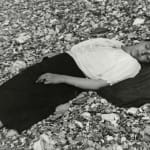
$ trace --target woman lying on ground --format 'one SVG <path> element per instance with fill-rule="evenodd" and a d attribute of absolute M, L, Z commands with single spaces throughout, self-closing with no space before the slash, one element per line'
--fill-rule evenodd
<path fill-rule="evenodd" d="M 115 98 L 112 100 L 111 96 L 108 96 L 107 91 L 112 95 L 111 90 L 115 94 L 117 87 L 121 87 L 118 82 L 128 79 L 130 80 L 124 84 L 123 88 L 127 88 L 131 80 L 134 80 L 134 77 L 139 73 L 141 69 L 141 64 L 137 61 L 146 62 L 150 62 L 150 42 L 141 42 L 137 45 L 125 47 L 120 41 L 101 38 L 96 39 L 91 39 L 80 43 L 72 47 L 73 48 L 69 51 L 50 58 L 46 58 L 41 62 L 30 67 L 26 69 L 5 83 L 0 87 L 0 119 L 5 127 L 10 129 L 14 129 L 20 132 L 28 128 L 32 125 L 41 120 L 47 117 L 54 112 L 55 108 L 59 105 L 67 102 L 76 96 L 81 92 L 87 90 L 96 90 L 101 89 L 103 97 L 108 97 L 110 101 L 115 102 Z M 144 87 L 140 87 L 140 81 L 137 85 L 135 84 L 137 90 L 135 93 L 142 88 L 145 88 L 143 84 L 141 85 Z M 126 102 L 121 103 L 117 100 L 114 104 L 120 104 L 120 106 L 126 106 Z M 115 91 L 110 89 L 114 87 Z M 130 98 L 127 102 L 129 105 Z"/>

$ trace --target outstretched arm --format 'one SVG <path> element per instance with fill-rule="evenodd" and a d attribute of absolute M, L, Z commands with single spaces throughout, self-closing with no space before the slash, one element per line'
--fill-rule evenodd
<path fill-rule="evenodd" d="M 85 78 L 76 77 L 65 75 L 55 74 L 51 73 L 48 73 L 41 75 L 36 82 L 41 82 L 45 84 L 56 84 L 63 83 L 77 87 L 82 89 L 95 90 L 96 90 L 102 87 L 109 85 L 106 81 L 100 79 L 98 80 L 91 79 Z"/>

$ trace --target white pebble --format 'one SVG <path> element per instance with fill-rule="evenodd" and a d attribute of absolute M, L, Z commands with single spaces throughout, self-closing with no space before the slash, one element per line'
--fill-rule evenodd
<path fill-rule="evenodd" d="M 18 60 L 14 62 L 10 68 L 11 73 L 18 73 L 20 69 L 22 69 L 26 68 L 26 63 L 24 61 Z"/>
<path fill-rule="evenodd" d="M 103 114 L 101 115 L 102 119 L 102 121 L 107 120 L 105 121 L 110 121 L 114 126 L 118 126 L 117 122 L 120 118 L 118 114 L 112 113 L 110 114 Z"/>
<path fill-rule="evenodd" d="M 91 114 L 87 112 L 82 113 L 81 115 L 84 119 L 89 120 L 91 119 Z"/>
<path fill-rule="evenodd" d="M 20 33 L 16 39 L 15 39 L 18 43 L 22 44 L 26 42 L 27 40 L 31 38 L 29 34 L 27 33 Z"/>
<path fill-rule="evenodd" d="M 126 141 L 126 137 L 121 137 L 121 143 L 125 142 Z"/>
<path fill-rule="evenodd" d="M 42 145 L 41 147 L 40 141 L 38 141 L 34 143 L 33 146 L 33 150 L 43 150 Z"/>
<path fill-rule="evenodd" d="M 133 23 L 133 25 L 138 25 L 136 26 L 143 24 L 145 20 L 146 19 L 140 18 L 136 18 Z"/>
<path fill-rule="evenodd" d="M 114 138 L 111 136 L 107 135 L 106 138 L 107 141 L 112 141 Z"/>
<path fill-rule="evenodd" d="M 6 135 L 7 139 L 9 137 L 12 137 L 18 135 L 18 132 L 14 130 L 11 129 L 11 131 L 10 129 Z"/>
<path fill-rule="evenodd" d="M 128 109 L 127 112 L 129 114 L 135 115 L 138 111 L 138 108 L 132 107 Z"/>
<path fill-rule="evenodd" d="M 106 99 L 102 98 L 100 99 L 101 103 L 106 104 L 108 103 Z"/>
<path fill-rule="evenodd" d="M 75 119 L 75 123 L 78 127 L 83 128 L 83 124 L 80 122 L 76 120 Z"/>

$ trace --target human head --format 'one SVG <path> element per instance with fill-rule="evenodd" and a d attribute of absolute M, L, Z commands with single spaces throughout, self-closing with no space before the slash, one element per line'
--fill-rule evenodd
<path fill-rule="evenodd" d="M 138 43 L 138 44 L 131 46 L 130 53 L 132 56 L 136 58 L 139 62 L 143 62 L 147 63 L 150 62 L 150 41 L 142 41 Z"/>

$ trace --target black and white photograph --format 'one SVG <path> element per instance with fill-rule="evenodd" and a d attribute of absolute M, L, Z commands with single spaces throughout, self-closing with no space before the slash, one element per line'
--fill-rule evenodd
<path fill-rule="evenodd" d="M 0 0 L 0 150 L 150 150 L 150 0 Z"/>

